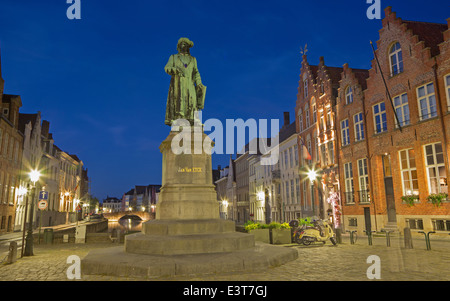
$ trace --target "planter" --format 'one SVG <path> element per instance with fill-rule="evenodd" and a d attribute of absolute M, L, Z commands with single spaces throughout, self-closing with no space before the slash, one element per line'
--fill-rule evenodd
<path fill-rule="evenodd" d="M 255 230 L 250 230 L 249 233 L 254 235 L 254 240 L 270 244 L 270 236 L 269 229 L 253 229 Z"/>
<path fill-rule="evenodd" d="M 287 244 L 291 243 L 291 229 L 272 229 L 272 244 Z"/>
<path fill-rule="evenodd" d="M 417 195 L 404 195 L 406 196 L 402 196 L 401 198 L 404 204 L 408 205 L 410 207 L 414 206 L 417 203 L 419 203 L 419 196 Z"/>

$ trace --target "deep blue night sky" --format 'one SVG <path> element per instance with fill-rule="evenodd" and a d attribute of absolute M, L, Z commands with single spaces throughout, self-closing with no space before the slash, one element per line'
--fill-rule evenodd
<path fill-rule="evenodd" d="M 43 119 L 50 121 L 50 129 L 57 145 L 66 152 L 75 154 L 83 161 L 89 172 L 92 194 L 102 200 L 106 195 L 119 197 L 135 185 L 161 184 L 161 155 L 158 148 L 171 129 L 164 124 L 165 107 L 170 78 L 163 69 L 170 55 L 176 53 L 176 45 L 179 37 L 187 37 L 195 43 L 190 53 L 197 58 L 202 80 L 207 89 L 205 108 L 202 118 L 235 119 L 283 119 L 283 111 L 289 111 L 293 122 L 301 58 L 300 47 L 308 44 L 308 62 L 318 64 L 320 56 L 324 56 L 326 65 L 340 67 L 347 62 L 351 68 L 369 68 L 373 56 L 369 41 L 376 41 L 382 20 L 369 20 L 366 16 L 367 0 L 315 1 L 286 0 L 270 1 L 137 1 L 81 0 L 81 20 L 69 20 L 66 16 L 67 0 L 2 0 L 0 6 L 0 45 L 5 93 L 22 95 L 22 113 L 34 113 L 41 110 Z M 446 23 L 450 11 L 448 1 L 381 1 L 381 8 L 392 6 L 397 15 L 406 20 Z M 228 164 L 229 155 L 213 156 L 213 166 Z"/>

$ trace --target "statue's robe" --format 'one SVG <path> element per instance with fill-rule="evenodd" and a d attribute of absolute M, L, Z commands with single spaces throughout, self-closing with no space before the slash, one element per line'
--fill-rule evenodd
<path fill-rule="evenodd" d="M 171 80 L 167 99 L 165 123 L 170 126 L 175 119 L 186 119 L 192 123 L 194 120 L 194 112 L 203 108 L 202 100 L 197 98 L 196 85 L 201 84 L 201 78 L 197 66 L 197 62 L 194 56 L 179 54 L 175 54 L 170 56 L 169 60 L 165 67 L 165 72 L 171 75 Z M 184 77 L 175 73 L 176 68 L 184 73 Z M 183 61 L 179 58 L 183 56 Z"/>

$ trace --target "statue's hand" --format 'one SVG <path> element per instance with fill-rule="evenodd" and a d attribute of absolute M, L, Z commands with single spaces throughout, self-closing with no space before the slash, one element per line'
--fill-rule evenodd
<path fill-rule="evenodd" d="M 202 83 L 199 83 L 197 86 L 202 89 L 204 86 Z"/>
<path fill-rule="evenodd" d="M 185 77 L 184 73 L 181 69 L 177 68 L 174 70 L 176 70 L 176 74 L 180 76 L 181 77 Z"/>

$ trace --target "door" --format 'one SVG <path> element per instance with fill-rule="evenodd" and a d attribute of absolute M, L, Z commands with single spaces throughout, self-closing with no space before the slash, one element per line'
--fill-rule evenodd
<path fill-rule="evenodd" d="M 364 212 L 365 226 L 365 230 L 367 231 L 371 231 L 371 225 L 370 208 L 368 207 L 364 207 Z"/>
<path fill-rule="evenodd" d="M 388 222 L 396 222 L 396 212 L 394 194 L 393 181 L 392 177 L 391 168 L 390 156 L 388 155 L 384 155 L 383 158 L 384 181 L 385 191 L 386 204 L 387 212 Z"/>

